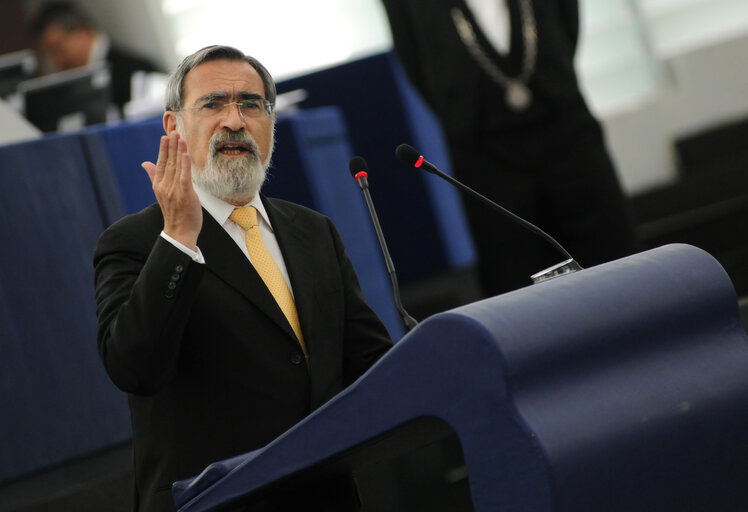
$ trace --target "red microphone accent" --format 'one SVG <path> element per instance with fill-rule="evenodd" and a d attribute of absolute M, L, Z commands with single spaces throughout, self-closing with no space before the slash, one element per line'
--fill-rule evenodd
<path fill-rule="evenodd" d="M 414 165 L 414 167 L 418 168 L 422 165 L 424 161 L 424 157 L 422 155 L 418 157 L 418 158 Z"/>
<path fill-rule="evenodd" d="M 354 175 L 355 180 L 357 181 L 362 177 L 363 177 L 368 179 L 368 173 L 365 171 L 360 171 Z"/>

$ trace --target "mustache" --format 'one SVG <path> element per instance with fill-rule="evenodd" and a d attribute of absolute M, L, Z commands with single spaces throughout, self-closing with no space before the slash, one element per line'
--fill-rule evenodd
<path fill-rule="evenodd" d="M 218 146 L 223 143 L 236 143 L 246 145 L 250 153 L 249 157 L 259 158 L 259 147 L 252 135 L 247 132 L 241 131 L 242 132 L 225 131 L 216 133 L 210 138 L 210 146 L 211 156 L 214 157 L 218 154 Z"/>

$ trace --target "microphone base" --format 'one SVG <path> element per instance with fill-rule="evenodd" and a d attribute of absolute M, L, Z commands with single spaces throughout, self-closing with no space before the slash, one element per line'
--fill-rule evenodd
<path fill-rule="evenodd" d="M 576 272 L 583 269 L 574 259 L 567 259 L 567 260 L 547 268 L 531 276 L 534 285 L 560 276 Z"/>

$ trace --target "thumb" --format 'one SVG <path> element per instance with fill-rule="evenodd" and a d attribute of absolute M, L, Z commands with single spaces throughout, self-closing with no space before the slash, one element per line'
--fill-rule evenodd
<path fill-rule="evenodd" d="M 140 164 L 147 173 L 152 183 L 154 179 L 156 171 L 156 165 L 149 161 L 147 161 Z"/>

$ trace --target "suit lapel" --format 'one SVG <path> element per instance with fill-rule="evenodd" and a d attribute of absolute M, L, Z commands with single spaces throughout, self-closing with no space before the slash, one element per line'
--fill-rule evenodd
<path fill-rule="evenodd" d="M 257 272 L 231 238 L 207 211 L 203 210 L 203 226 L 198 240 L 198 244 L 205 258 L 207 268 L 222 280 L 235 289 L 253 303 L 264 313 L 288 333 L 292 340 L 296 343 L 296 337 L 282 311 Z"/>
<path fill-rule="evenodd" d="M 313 263 L 314 259 L 314 241 L 310 231 L 298 222 L 295 210 L 261 196 L 271 223 L 285 262 L 292 288 L 299 318 L 307 349 L 311 353 L 314 347 L 312 338 L 315 301 L 315 271 Z"/>

